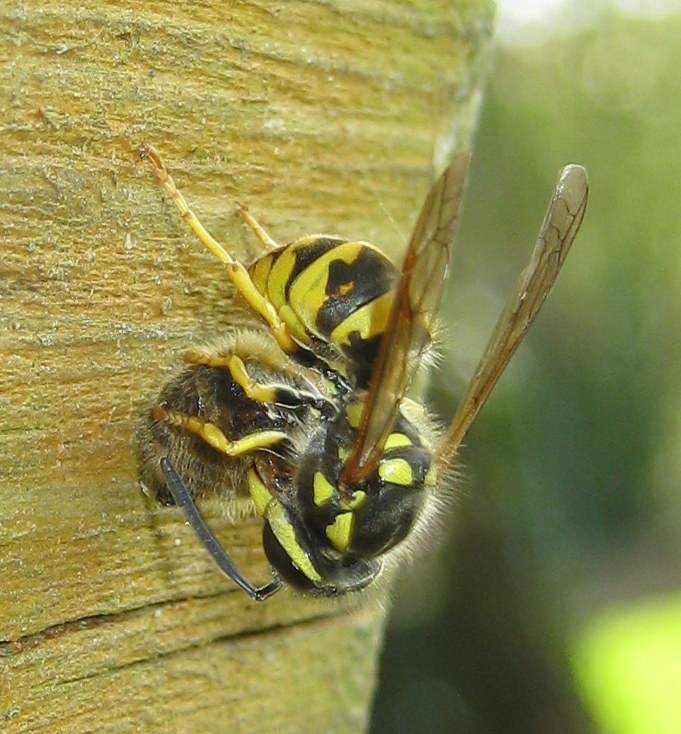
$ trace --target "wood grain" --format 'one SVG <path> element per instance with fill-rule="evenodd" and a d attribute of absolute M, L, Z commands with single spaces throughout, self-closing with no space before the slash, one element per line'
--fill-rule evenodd
<path fill-rule="evenodd" d="M 0 729 L 4 732 L 215 731 L 228 722 L 230 732 L 301 731 L 357 732 L 365 729 L 385 604 L 375 601 L 349 609 L 284 593 L 261 605 L 252 603 L 217 573 L 176 510 L 158 507 L 139 491 L 132 443 L 138 414 L 180 364 L 182 353 L 245 318 L 230 305 L 230 291 L 220 267 L 194 240 L 136 153 L 140 142 L 154 143 L 195 211 L 214 234 L 244 259 L 259 251 L 236 215 L 236 201 L 244 202 L 280 242 L 322 230 L 370 240 L 397 257 L 434 172 L 453 150 L 469 147 L 491 24 L 489 2 L 356 0 L 244 2 L 6 2 L 0 10 L 0 229 L 0 670 Z M 253 580 L 268 578 L 257 520 L 232 522 L 215 502 L 206 512 L 240 568 Z"/>

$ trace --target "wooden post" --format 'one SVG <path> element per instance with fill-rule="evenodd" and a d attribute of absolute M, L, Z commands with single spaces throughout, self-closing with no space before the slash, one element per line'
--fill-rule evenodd
<path fill-rule="evenodd" d="M 175 3 L 38 2 L 5 4 L 0 12 L 2 131 L 0 138 L 0 408 L 0 730 L 7 733 L 38 731 L 252 732 L 361 732 L 367 723 L 385 608 L 385 588 L 349 605 L 314 601 L 286 592 L 257 605 L 219 574 L 176 508 L 160 508 L 138 489 L 133 442 L 138 413 L 177 368 L 185 349 L 218 335 L 241 317 L 231 307 L 225 273 L 187 230 L 136 151 L 142 141 L 156 146 L 188 200 L 213 233 L 241 257 L 256 254 L 258 244 L 236 217 L 236 202 L 246 203 L 279 242 L 322 230 L 370 240 L 398 257 L 434 171 L 454 150 L 469 148 L 491 23 L 490 2 L 470 0 L 362 0 Z M 260 547 L 260 522 L 227 519 L 216 501 L 206 511 L 229 551 L 249 578 L 266 580 L 269 572 Z"/>

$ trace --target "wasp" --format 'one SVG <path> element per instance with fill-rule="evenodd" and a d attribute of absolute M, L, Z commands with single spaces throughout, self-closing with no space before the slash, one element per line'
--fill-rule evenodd
<path fill-rule="evenodd" d="M 333 596 L 362 589 L 377 578 L 386 564 L 395 561 L 420 529 L 428 525 L 450 479 L 452 463 L 466 433 L 542 305 L 557 276 L 582 221 L 586 208 L 588 184 L 585 168 L 571 164 L 562 169 L 529 265 L 521 273 L 447 431 L 419 404 L 405 395 L 414 376 L 428 359 L 460 209 L 470 156 L 457 156 L 433 184 L 421 208 L 400 270 L 372 244 L 328 235 L 309 235 L 280 247 L 244 207 L 240 213 L 263 245 L 264 251 L 248 268 L 212 237 L 192 211 L 153 147 L 143 144 L 139 153 L 149 160 L 159 182 L 196 236 L 222 263 L 243 307 L 254 315 L 254 325 L 231 330 L 216 343 L 186 354 L 186 369 L 164 386 L 150 411 L 143 416 L 138 433 L 141 483 L 163 503 L 178 505 L 219 568 L 254 600 L 265 600 L 285 584 L 310 595 Z M 263 522 L 262 546 L 271 568 L 271 580 L 260 586 L 246 580 L 203 519 L 197 501 L 212 494 L 229 499 L 248 498 Z"/>

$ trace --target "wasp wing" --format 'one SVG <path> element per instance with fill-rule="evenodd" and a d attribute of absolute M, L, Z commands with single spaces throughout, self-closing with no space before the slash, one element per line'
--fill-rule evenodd
<path fill-rule="evenodd" d="M 524 336 L 544 302 L 557 276 L 584 217 L 588 195 L 588 180 L 586 170 L 580 165 L 568 165 L 562 169 L 529 265 L 522 271 L 492 334 L 462 401 L 443 441 L 436 460 L 441 467 L 451 462 L 466 433 Z"/>
<path fill-rule="evenodd" d="M 432 186 L 422 207 L 406 253 L 395 298 L 371 375 L 367 397 L 363 409 L 356 442 L 343 470 L 340 484 L 349 484 L 363 480 L 376 469 L 386 440 L 394 425 L 399 408 L 399 403 L 420 363 L 420 359 L 431 338 L 431 330 L 439 305 L 446 277 L 470 156 L 466 154 L 458 157 L 449 165 Z"/>

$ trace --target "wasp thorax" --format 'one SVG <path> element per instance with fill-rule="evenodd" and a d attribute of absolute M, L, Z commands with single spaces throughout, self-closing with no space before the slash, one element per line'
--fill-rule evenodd
<path fill-rule="evenodd" d="M 296 536 L 301 546 L 306 545 L 315 552 L 307 554 L 318 566 L 317 570 L 333 576 L 355 576 L 355 564 L 364 564 L 372 560 L 380 565 L 380 558 L 407 537 L 421 512 L 428 493 L 428 473 L 432 459 L 430 451 L 423 445 L 417 430 L 407 419 L 400 417 L 386 442 L 383 455 L 376 470 L 364 480 L 350 486 L 341 486 L 340 479 L 346 459 L 355 440 L 354 432 L 342 413 L 333 423 L 313 436 L 301 461 L 296 483 L 296 509 L 291 515 L 297 515 Z"/>
<path fill-rule="evenodd" d="M 345 486 L 341 484 L 341 476 L 357 436 L 351 409 L 342 410 L 304 439 L 296 452 L 297 471 L 289 462 L 272 454 L 259 456 L 250 477 L 252 495 L 264 520 L 263 547 L 270 563 L 280 578 L 296 588 L 317 594 L 333 595 L 363 588 L 380 572 L 384 555 L 407 537 L 421 514 L 431 486 L 429 471 L 432 459 L 430 450 L 424 445 L 414 424 L 401 414 L 387 440 L 377 468 L 364 480 Z"/>

